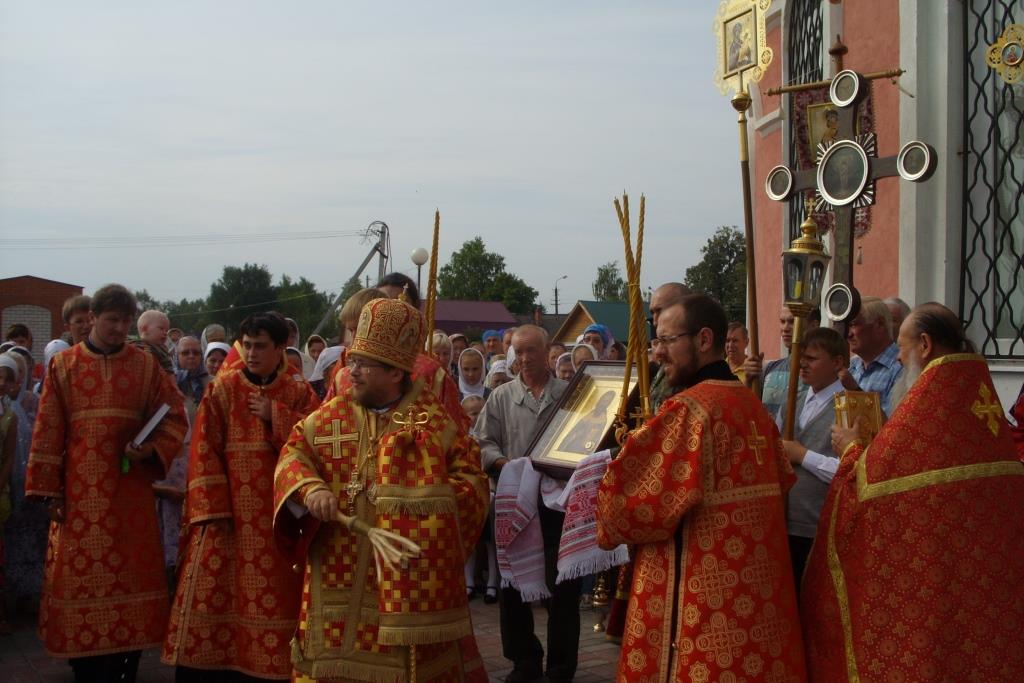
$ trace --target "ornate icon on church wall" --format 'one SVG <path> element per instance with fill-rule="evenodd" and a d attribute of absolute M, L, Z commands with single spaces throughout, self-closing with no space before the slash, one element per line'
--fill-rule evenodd
<path fill-rule="evenodd" d="M 577 465 L 587 456 L 614 445 L 613 425 L 624 380 L 625 363 L 616 361 L 588 361 L 583 364 L 570 383 L 555 409 L 539 430 L 527 453 L 535 467 L 559 478 L 568 478 Z M 635 395 L 637 382 L 634 374 L 630 382 L 630 392 Z"/>
<path fill-rule="evenodd" d="M 1020 82 L 1024 79 L 1024 25 L 1018 24 L 1008 25 L 998 40 L 989 47 L 986 60 L 990 68 L 994 69 L 1007 84 L 1012 84 Z"/>
<path fill-rule="evenodd" d="M 808 138 L 806 148 L 807 156 L 811 158 L 815 157 L 815 150 L 818 144 L 834 142 L 838 137 L 839 112 L 831 102 L 820 103 L 807 105 L 806 112 Z"/>
<path fill-rule="evenodd" d="M 773 57 L 773 51 L 767 46 L 765 26 L 765 14 L 772 0 L 723 0 L 713 25 L 713 30 L 716 36 L 718 58 L 714 80 L 723 94 L 745 90 L 748 83 L 760 81 Z"/>

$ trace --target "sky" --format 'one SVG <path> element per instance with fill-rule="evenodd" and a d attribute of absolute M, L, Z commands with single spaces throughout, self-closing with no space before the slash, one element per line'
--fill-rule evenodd
<path fill-rule="evenodd" d="M 589 299 L 599 264 L 623 260 L 623 243 L 611 201 L 625 190 L 637 208 L 641 192 L 648 198 L 642 286 L 681 279 L 718 225 L 742 225 L 735 113 L 713 83 L 715 44 L 711 26 L 719 3 L 562 1 L 555 3 L 264 1 L 230 2 L 0 2 L 0 238 L 0 277 L 29 274 L 81 285 L 87 292 L 115 280 L 160 300 L 205 297 L 225 265 L 265 264 L 275 276 L 307 277 L 323 290 L 337 293 L 371 248 L 353 234 L 375 221 L 385 221 L 391 233 L 392 269 L 415 276 L 410 251 L 430 246 L 434 209 L 441 210 L 440 265 L 467 240 L 480 235 L 488 249 L 505 256 L 506 268 L 536 289 L 550 312 L 557 278 L 562 312 L 577 299 Z M 324 239 L 259 240 L 256 235 L 292 236 L 328 231 L 349 233 Z M 229 243 L 186 243 L 196 236 L 231 236 Z M 134 238 L 133 247 L 82 248 L 83 244 L 119 244 Z"/>

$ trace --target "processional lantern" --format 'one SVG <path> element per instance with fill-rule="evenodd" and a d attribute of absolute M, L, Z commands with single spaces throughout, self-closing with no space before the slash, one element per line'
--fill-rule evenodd
<path fill-rule="evenodd" d="M 831 257 L 825 251 L 824 246 L 817 234 L 817 226 L 812 216 L 813 199 L 808 199 L 807 216 L 800 227 L 802 234 L 793 240 L 789 249 L 783 251 L 783 280 L 785 291 L 784 304 L 794 316 L 794 322 L 790 354 L 790 367 L 786 419 L 783 429 L 783 438 L 792 440 L 799 368 L 805 319 L 820 305 L 823 284 Z"/>

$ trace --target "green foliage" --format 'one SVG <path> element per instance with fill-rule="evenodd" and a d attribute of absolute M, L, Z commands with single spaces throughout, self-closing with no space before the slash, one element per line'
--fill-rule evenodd
<path fill-rule="evenodd" d="M 518 277 L 506 271 L 504 257 L 487 251 L 482 238 L 477 237 L 464 243 L 438 271 L 438 298 L 486 301 L 501 301 L 510 312 L 523 315 L 533 313 L 538 292 Z"/>
<path fill-rule="evenodd" d="M 703 257 L 702 261 L 686 270 L 684 283 L 694 290 L 704 292 L 718 299 L 723 306 L 730 320 L 744 321 L 746 317 L 746 274 L 745 261 L 746 255 L 744 234 L 734 226 L 720 226 L 701 250 Z"/>
<path fill-rule="evenodd" d="M 288 275 L 282 275 L 276 288 L 277 312 L 296 321 L 301 335 L 300 344 L 304 344 L 305 339 L 310 335 L 327 309 L 330 305 L 330 301 L 326 293 L 318 291 L 313 283 L 303 277 L 296 281 L 292 281 Z"/>
<path fill-rule="evenodd" d="M 218 321 L 231 331 L 237 330 L 244 319 L 254 311 L 274 309 L 277 298 L 270 271 L 266 266 L 246 263 L 243 267 L 226 266 L 220 279 L 211 285 L 210 295 L 207 300 L 209 309 L 219 311 L 216 315 Z"/>
<path fill-rule="evenodd" d="M 608 302 L 625 302 L 627 298 L 627 285 L 621 274 L 617 262 L 612 261 L 598 267 L 596 278 L 592 285 L 593 295 L 597 301 Z"/>

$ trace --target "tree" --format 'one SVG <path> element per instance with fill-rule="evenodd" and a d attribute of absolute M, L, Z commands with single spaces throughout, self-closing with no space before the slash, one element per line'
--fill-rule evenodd
<path fill-rule="evenodd" d="M 275 292 L 277 302 L 273 309 L 295 320 L 303 339 L 310 334 L 330 305 L 330 301 L 327 294 L 316 289 L 315 285 L 304 277 L 300 277 L 299 281 L 292 281 L 288 275 L 282 275 Z"/>
<path fill-rule="evenodd" d="M 243 267 L 225 266 L 221 278 L 211 285 L 210 294 L 207 301 L 209 311 L 216 311 L 212 317 L 227 328 L 230 334 L 236 331 L 243 319 L 253 312 L 273 309 L 277 299 L 277 292 L 273 285 L 270 271 L 266 266 L 246 263 Z"/>
<path fill-rule="evenodd" d="M 720 226 L 701 250 L 703 257 L 702 261 L 686 270 L 685 284 L 695 290 L 704 292 L 716 298 L 723 306 L 730 320 L 744 321 L 746 317 L 746 296 L 745 241 L 743 233 L 734 226 Z"/>
<path fill-rule="evenodd" d="M 612 261 L 598 267 L 596 278 L 592 285 L 592 291 L 596 301 L 621 302 L 627 301 L 627 285 L 622 276 L 617 262 Z"/>
<path fill-rule="evenodd" d="M 518 277 L 506 271 L 504 257 L 487 251 L 482 238 L 478 236 L 464 243 L 460 249 L 453 253 L 448 263 L 441 267 L 438 273 L 438 294 L 440 298 L 489 301 L 501 301 L 511 313 L 525 315 L 533 312 L 538 292 Z"/>

